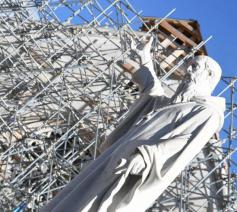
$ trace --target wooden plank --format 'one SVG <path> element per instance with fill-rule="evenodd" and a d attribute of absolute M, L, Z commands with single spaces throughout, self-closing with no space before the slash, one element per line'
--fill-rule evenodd
<path fill-rule="evenodd" d="M 165 20 L 159 24 L 172 34 L 176 37 L 178 38 L 185 43 L 190 45 L 194 47 L 198 45 L 193 41 L 187 37 L 182 33 L 175 28 Z"/>
<path fill-rule="evenodd" d="M 169 36 L 166 36 L 166 38 L 163 34 L 159 33 L 161 34 L 158 34 L 158 38 L 161 38 L 162 40 L 161 44 L 164 48 L 165 46 L 168 41 L 169 40 L 169 41 L 173 38 L 171 36 L 173 35 Z M 169 45 L 173 48 L 176 49 L 177 47 L 177 45 L 173 42 L 169 42 L 171 43 L 167 46 L 166 47 L 170 46 Z M 164 46 L 163 44 L 164 41 Z M 167 38 L 168 40 L 166 40 Z"/>
<path fill-rule="evenodd" d="M 165 48 L 166 48 L 172 44 L 172 41 L 169 39 L 167 38 L 161 42 L 162 47 Z"/>
<path fill-rule="evenodd" d="M 171 65 L 179 56 L 183 54 L 184 56 L 185 54 L 184 50 L 175 50 L 174 52 L 167 57 L 166 57 L 164 61 L 160 62 L 162 63 L 160 64 L 163 69 L 167 68 L 167 67 L 171 66 Z"/>
<path fill-rule="evenodd" d="M 118 60 L 117 65 L 127 72 L 131 74 L 133 74 L 135 71 L 135 67 L 128 63 L 124 63 L 120 61 L 119 62 Z"/>
<path fill-rule="evenodd" d="M 190 25 L 186 22 L 185 21 L 181 21 L 179 22 L 180 24 L 181 25 L 190 33 L 194 36 L 197 37 L 198 41 L 199 40 L 201 39 L 199 38 L 197 33 L 195 29 Z"/>
<path fill-rule="evenodd" d="M 179 24 L 181 24 L 183 26 L 191 32 L 195 33 L 195 29 L 190 25 L 186 22 L 184 21 L 180 21 Z"/>

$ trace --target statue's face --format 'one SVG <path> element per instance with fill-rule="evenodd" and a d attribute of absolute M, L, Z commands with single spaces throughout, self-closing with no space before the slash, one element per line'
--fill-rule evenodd
<path fill-rule="evenodd" d="M 208 56 L 197 56 L 192 59 L 192 60 L 186 67 L 186 75 L 180 84 L 173 98 L 173 102 L 185 102 L 190 101 L 191 98 L 197 96 L 210 96 L 215 87 L 219 81 L 221 76 L 221 69 L 218 63 L 214 60 Z"/>
<path fill-rule="evenodd" d="M 201 60 L 192 60 L 189 65 L 187 69 L 187 71 L 188 75 L 192 78 L 190 79 L 195 79 L 201 77 L 205 79 L 209 79 L 211 77 L 211 73 L 212 73 L 208 67 L 207 66 L 205 61 Z"/>
<path fill-rule="evenodd" d="M 195 85 L 196 90 L 197 94 L 196 95 L 202 96 L 206 96 L 211 95 L 212 89 L 211 83 L 212 79 L 212 71 L 210 70 L 206 61 L 200 58 L 194 58 L 190 63 L 187 69 L 187 73 L 186 78 L 189 87 L 193 86 L 194 83 Z"/>

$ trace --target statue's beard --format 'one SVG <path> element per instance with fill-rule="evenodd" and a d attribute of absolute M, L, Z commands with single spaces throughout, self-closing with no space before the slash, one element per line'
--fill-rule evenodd
<path fill-rule="evenodd" d="M 171 102 L 174 103 L 188 102 L 189 101 L 195 96 L 197 95 L 197 85 L 194 80 L 189 82 L 185 81 L 182 81 L 180 85 L 178 87 L 175 93 L 171 99 Z"/>
<path fill-rule="evenodd" d="M 180 84 L 177 89 L 175 93 L 171 99 L 171 103 L 175 103 L 186 102 L 190 101 L 193 97 L 204 96 L 211 96 L 212 91 L 213 91 L 220 79 L 221 74 L 221 70 L 219 66 L 216 62 L 211 59 L 207 57 L 198 56 L 194 61 L 195 63 L 187 68 L 186 76 L 185 77 Z"/>
<path fill-rule="evenodd" d="M 194 72 L 187 72 L 187 74 L 178 87 L 175 93 L 171 99 L 171 102 L 174 103 L 186 102 L 190 101 L 193 97 L 202 96 L 211 96 L 211 94 L 219 80 L 219 77 L 212 73 L 210 75 L 210 70 L 206 69 L 199 69 L 201 70 L 197 70 Z"/>

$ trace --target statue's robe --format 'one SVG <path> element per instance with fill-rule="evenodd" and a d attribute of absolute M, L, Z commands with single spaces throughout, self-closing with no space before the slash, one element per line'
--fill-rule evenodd
<path fill-rule="evenodd" d="M 223 98 L 217 97 L 194 97 L 190 102 L 171 104 L 166 96 L 159 96 L 159 91 L 156 92 L 156 79 L 148 73 L 140 70 L 134 74 L 134 79 L 140 86 L 142 92 L 140 97 L 131 108 L 126 118 L 111 134 L 104 145 L 105 151 L 75 178 L 45 207 L 40 211 L 66 212 L 66 211 L 75 212 L 89 211 L 94 212 L 131 212 L 129 211 L 144 212 L 154 202 L 185 167 L 200 151 L 203 147 L 214 134 L 219 131 L 223 124 L 223 114 L 225 107 L 225 102 Z M 145 164 L 145 168 L 141 172 L 136 175 L 130 173 L 131 169 L 129 168 L 134 154 L 140 154 Z"/>

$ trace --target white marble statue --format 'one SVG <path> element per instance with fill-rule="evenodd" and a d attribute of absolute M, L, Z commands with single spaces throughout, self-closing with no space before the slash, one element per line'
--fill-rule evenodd
<path fill-rule="evenodd" d="M 68 211 L 73 212 L 144 212 L 156 200 L 175 178 L 203 147 L 214 134 L 219 131 L 223 124 L 223 114 L 225 107 L 225 102 L 223 98 L 210 96 L 212 92 L 219 80 L 221 75 L 221 68 L 213 59 L 207 56 L 197 56 L 192 60 L 187 68 L 187 74 L 172 98 L 166 97 L 160 82 L 154 71 L 150 53 L 152 39 L 150 39 L 141 50 L 134 48 L 132 43 L 133 50 L 140 56 L 140 68 L 132 61 L 128 61 L 134 67 L 130 70 L 132 74 L 133 81 L 138 84 L 141 92 L 140 97 L 131 107 L 127 116 L 113 132 L 109 135 L 107 140 L 102 146 L 104 152 L 83 171 L 76 177 L 47 205 L 40 212 L 64 212 Z"/>

